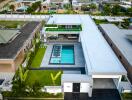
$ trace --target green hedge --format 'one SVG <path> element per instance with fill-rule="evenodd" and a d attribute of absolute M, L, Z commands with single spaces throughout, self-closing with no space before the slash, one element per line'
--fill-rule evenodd
<path fill-rule="evenodd" d="M 57 27 L 57 25 L 55 24 L 46 24 L 45 27 Z"/>
<path fill-rule="evenodd" d="M 2 92 L 2 94 L 4 98 L 7 97 L 24 97 L 22 98 L 26 97 L 24 98 L 28 97 L 32 97 L 45 98 L 63 98 L 63 94 L 61 93 L 55 94 L 57 95 L 44 92 L 40 92 L 38 95 L 34 95 L 34 93 L 30 93 L 26 92 L 24 93 L 20 93 L 20 95 L 17 95 L 12 92 L 6 91 L 4 92 Z M 18 94 L 19 94 L 19 93 L 18 92 Z"/>
<path fill-rule="evenodd" d="M 28 60 L 28 65 L 26 66 L 30 67 L 32 63 L 33 59 L 35 56 L 38 50 L 41 43 L 39 42 L 35 44 L 35 51 L 33 52 L 31 52 L 29 62 Z"/>

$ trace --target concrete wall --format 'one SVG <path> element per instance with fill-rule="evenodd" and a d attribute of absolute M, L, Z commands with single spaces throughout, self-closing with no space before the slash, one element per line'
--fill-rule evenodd
<path fill-rule="evenodd" d="M 11 59 L 6 59 L 8 60 L 2 59 L 4 60 L 0 59 L 0 72 L 14 72 L 15 70 L 14 65 L 15 67 L 15 64 L 13 60 Z"/>

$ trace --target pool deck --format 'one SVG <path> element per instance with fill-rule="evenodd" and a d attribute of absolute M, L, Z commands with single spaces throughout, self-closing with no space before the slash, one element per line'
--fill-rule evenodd
<path fill-rule="evenodd" d="M 85 67 L 85 62 L 83 53 L 82 48 L 80 43 L 64 43 L 61 45 L 66 44 L 71 44 L 69 45 L 73 44 L 74 45 L 74 49 L 75 63 L 74 65 L 65 65 L 53 64 L 49 64 L 50 57 L 52 52 L 52 49 L 54 44 L 48 44 L 44 57 L 41 64 L 40 68 L 59 68 L 59 69 L 63 68 L 67 69 L 65 68 L 81 68 Z"/>

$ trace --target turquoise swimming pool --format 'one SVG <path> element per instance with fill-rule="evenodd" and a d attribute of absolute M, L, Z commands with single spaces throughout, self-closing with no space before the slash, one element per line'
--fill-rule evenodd
<path fill-rule="evenodd" d="M 75 61 L 74 54 L 74 46 L 72 45 L 54 45 L 53 48 L 50 61 L 50 64 L 74 64 L 74 59 Z"/>

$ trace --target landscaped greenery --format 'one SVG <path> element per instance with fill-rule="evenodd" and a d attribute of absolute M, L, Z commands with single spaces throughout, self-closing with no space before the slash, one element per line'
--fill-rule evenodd
<path fill-rule="evenodd" d="M 29 8 L 25 11 L 28 13 L 30 13 L 28 14 L 35 12 L 38 8 L 40 12 L 41 8 L 41 1 L 39 1 L 34 3 L 33 2 L 32 6 L 28 7 Z"/>
<path fill-rule="evenodd" d="M 36 53 L 36 54 L 32 60 L 31 67 L 34 68 L 39 68 L 43 58 L 46 48 L 39 48 Z"/>
<path fill-rule="evenodd" d="M 18 26 L 22 27 L 23 25 L 27 23 L 28 22 L 22 21 L 10 21 L 0 20 L 0 28 L 17 28 Z"/>
<path fill-rule="evenodd" d="M 46 24 L 45 27 L 57 27 L 57 25 L 55 24 Z"/>
<path fill-rule="evenodd" d="M 124 100 L 132 100 L 132 93 L 122 93 L 121 96 L 123 99 Z"/>
<path fill-rule="evenodd" d="M 97 25 L 101 24 L 105 24 L 109 22 L 106 20 L 100 20 L 94 19 L 94 20 Z"/>
<path fill-rule="evenodd" d="M 75 26 L 77 25 L 74 26 L 73 24 L 72 28 L 65 28 L 65 26 L 59 26 L 56 28 L 51 27 L 53 28 L 48 27 L 50 28 L 46 28 L 46 31 L 81 31 L 82 29 L 83 28 L 79 25 Z"/>
<path fill-rule="evenodd" d="M 29 100 L 28 97 L 31 97 L 32 98 L 32 97 L 35 97 L 35 98 L 56 98 L 56 99 L 48 99 L 48 100 L 58 100 L 57 98 L 63 98 L 63 94 L 62 93 L 59 93 L 55 95 L 55 94 L 53 94 L 52 93 L 50 94 L 50 93 L 41 92 L 38 95 L 35 95 L 31 93 L 24 93 L 24 94 L 18 93 L 18 94 L 21 94 L 20 96 L 16 95 L 13 94 L 13 92 L 10 92 L 10 91 L 5 91 L 5 92 L 2 92 L 2 95 L 6 98 L 7 96 L 8 100 L 9 100 L 10 97 L 23 97 L 23 98 L 27 98 L 27 100 Z M 23 99 L 26 100 L 26 99 Z M 31 100 L 31 99 L 30 99 Z M 60 99 L 59 100 L 60 100 Z M 63 99 L 62 100 L 63 100 Z"/>
<path fill-rule="evenodd" d="M 28 74 L 27 81 L 26 79 L 26 84 L 31 85 L 33 85 L 36 81 L 40 83 L 42 86 L 47 86 L 45 85 L 49 86 L 53 86 L 54 85 L 52 81 L 51 74 L 51 72 L 54 76 L 60 71 L 58 70 L 30 70 Z M 55 84 L 55 85 L 60 86 L 61 84 L 61 75 L 58 75 L 60 76 L 56 79 Z M 62 71 L 61 72 L 62 74 Z"/>
<path fill-rule="evenodd" d="M 22 64 L 17 71 L 14 78 L 13 79 L 12 85 L 13 83 L 12 91 L 10 92 L 3 92 L 4 96 L 9 97 L 45 97 L 43 98 L 50 97 L 56 98 L 61 97 L 62 99 L 63 95 L 61 93 L 56 95 L 55 94 L 51 94 L 43 92 L 40 90 L 45 86 L 54 86 L 59 85 L 60 87 L 61 83 L 61 77 L 62 71 L 60 70 L 28 70 L 27 68 L 23 68 Z"/>
<path fill-rule="evenodd" d="M 129 16 L 132 16 L 132 7 L 127 9 L 123 9 L 119 4 L 103 4 L 103 10 L 102 15 L 111 15 L 116 16 L 114 15 L 119 16 L 127 16 L 125 15 Z"/>

